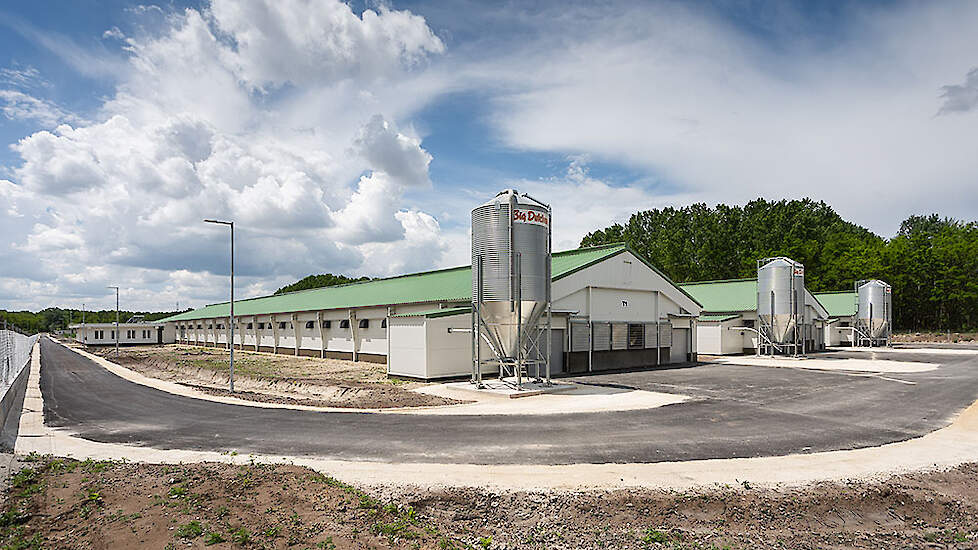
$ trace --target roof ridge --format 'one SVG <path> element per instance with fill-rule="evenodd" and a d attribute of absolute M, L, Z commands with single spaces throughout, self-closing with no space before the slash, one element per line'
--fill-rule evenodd
<path fill-rule="evenodd" d="M 706 284 L 722 283 L 733 282 L 739 282 L 756 281 L 757 279 L 755 276 L 750 278 L 729 279 L 725 279 L 702 281 L 696 281 L 692 282 L 678 283 L 679 286 L 684 286 Z"/>
<path fill-rule="evenodd" d="M 814 295 L 839 294 L 856 294 L 855 290 L 838 290 L 836 291 L 828 291 L 812 292 L 813 296 Z"/>

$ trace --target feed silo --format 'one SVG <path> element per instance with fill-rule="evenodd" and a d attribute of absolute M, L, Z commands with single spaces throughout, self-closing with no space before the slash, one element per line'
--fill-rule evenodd
<path fill-rule="evenodd" d="M 516 377 L 515 385 L 519 387 L 530 366 L 536 366 L 538 380 L 541 366 L 545 366 L 549 384 L 549 343 L 551 244 L 551 212 L 549 206 L 513 189 L 499 192 L 496 197 L 472 210 L 473 380 L 479 384 L 483 365 L 488 362 L 498 367 L 501 379 L 507 376 Z M 491 356 L 483 361 L 479 336 L 490 348 Z M 545 312 L 547 327 L 541 327 Z M 545 333 L 546 351 L 541 340 Z"/>
<path fill-rule="evenodd" d="M 804 354 L 805 296 L 804 265 L 785 257 L 774 257 L 758 261 L 757 278 L 758 295 L 757 299 L 761 338 L 758 352 Z"/>
<path fill-rule="evenodd" d="M 856 327 L 857 331 L 856 338 L 859 344 L 878 345 L 889 345 L 892 328 L 892 287 L 884 281 L 874 279 L 859 281 L 855 283 L 857 298 Z"/>

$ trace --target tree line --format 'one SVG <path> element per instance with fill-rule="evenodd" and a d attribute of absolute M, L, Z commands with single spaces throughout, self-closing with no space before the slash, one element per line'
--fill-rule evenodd
<path fill-rule="evenodd" d="M 772 201 L 758 199 L 741 206 L 695 204 L 679 208 L 671 207 L 635 212 L 625 224 L 618 224 L 587 234 L 581 242 L 582 247 L 623 241 L 647 258 L 676 282 L 685 282 L 755 277 L 757 259 L 784 255 L 805 264 L 806 287 L 813 292 L 853 289 L 855 280 L 879 278 L 893 285 L 894 325 L 899 330 L 972 330 L 978 328 L 978 224 L 939 216 L 912 216 L 903 221 L 897 234 L 888 240 L 844 219 L 826 203 L 809 199 Z"/>
<path fill-rule="evenodd" d="M 51 332 L 67 328 L 71 324 L 77 324 L 82 322 L 82 311 L 77 309 L 66 309 L 53 307 L 34 312 L 25 310 L 19 311 L 0 310 L 0 324 L 4 321 L 29 334 L 41 332 Z M 190 309 L 181 311 L 161 312 L 145 312 L 119 311 L 119 320 L 122 324 L 134 316 L 141 315 L 147 321 L 156 321 Z M 116 319 L 116 311 L 112 309 L 95 311 L 88 310 L 84 311 L 84 321 L 89 324 L 98 323 L 113 323 Z"/>
<path fill-rule="evenodd" d="M 281 287 L 274 292 L 274 295 L 297 291 L 346 284 L 371 280 L 369 277 L 361 277 L 353 278 L 342 275 L 336 275 L 329 273 L 325 274 L 309 275 L 300 280 L 295 283 Z"/>

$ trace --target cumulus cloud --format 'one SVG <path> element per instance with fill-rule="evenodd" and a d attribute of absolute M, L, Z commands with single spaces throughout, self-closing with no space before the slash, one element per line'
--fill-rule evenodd
<path fill-rule="evenodd" d="M 444 52 L 444 44 L 435 36 L 422 17 L 405 10 L 393 10 L 383 5 L 376 11 L 368 9 L 358 16 L 344 3 L 313 0 L 294 0 L 286 2 L 270 2 L 263 0 L 213 0 L 210 10 L 217 28 L 233 38 L 234 46 L 226 55 L 244 81 L 253 87 L 262 89 L 287 83 L 299 85 L 350 78 L 370 79 L 387 78 L 398 71 L 411 68 L 425 61 L 429 55 Z"/>
<path fill-rule="evenodd" d="M 89 123 L 63 114 L 33 115 L 45 128 L 12 145 L 21 160 L 0 189 L 9 200 L 7 210 L 22 219 L 11 226 L 11 251 L 58 277 L 32 287 L 33 274 L 12 275 L 0 292 L 36 307 L 103 291 L 98 288 L 126 279 L 134 290 L 144 286 L 140 303 L 169 305 L 182 296 L 186 306 L 222 298 L 227 268 L 227 232 L 201 222 L 208 217 L 230 218 L 236 221 L 236 272 L 246 295 L 267 292 L 312 272 L 377 273 L 418 254 L 418 242 L 426 243 L 428 261 L 439 261 L 437 222 L 416 223 L 427 214 L 401 206 L 404 189 L 429 186 L 429 156 L 418 137 L 401 133 L 394 122 L 376 112 L 405 113 L 398 103 L 384 105 L 385 94 L 405 81 L 417 82 L 414 72 L 428 56 L 444 49 L 419 15 L 384 8 L 355 15 L 348 5 L 335 1 L 277 1 L 236 3 L 216 1 L 206 9 L 170 13 L 157 33 L 110 33 L 128 52 L 128 69 L 119 73 L 116 90 Z M 317 114 L 306 109 L 309 96 L 319 96 L 330 108 Z M 391 247 L 386 258 L 367 255 L 367 248 L 378 243 Z M 266 95 L 268 89 L 287 85 L 302 93 Z M 378 111 L 363 113 L 364 97 L 378 98 Z M 346 113 L 341 120 L 327 115 L 333 111 Z M 16 97 L 23 112 L 25 99 Z"/>
<path fill-rule="evenodd" d="M 939 114 L 945 114 L 970 111 L 978 107 L 978 68 L 973 68 L 966 75 L 965 83 L 961 85 L 947 85 L 942 87 L 942 92 L 941 96 L 944 100 L 943 104 L 939 110 Z"/>
<path fill-rule="evenodd" d="M 373 167 L 395 177 L 402 185 L 422 187 L 430 185 L 428 170 L 432 156 L 420 146 L 420 140 L 398 132 L 394 125 L 379 115 L 375 115 L 361 130 L 355 142 L 359 152 Z"/>

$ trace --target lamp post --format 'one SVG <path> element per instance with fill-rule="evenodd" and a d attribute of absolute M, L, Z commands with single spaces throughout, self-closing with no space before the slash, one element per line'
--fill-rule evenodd
<path fill-rule="evenodd" d="M 119 286 L 107 286 L 107 288 L 115 290 L 116 294 L 116 308 L 115 333 L 115 337 L 116 357 L 119 358 L 119 336 L 120 338 L 119 329 Z"/>
<path fill-rule="evenodd" d="M 230 330 L 229 343 L 230 359 L 229 392 L 234 393 L 234 222 L 211 219 L 204 219 L 206 223 L 225 225 L 230 228 L 230 303 L 229 322 Z"/>

